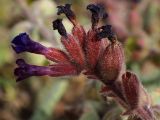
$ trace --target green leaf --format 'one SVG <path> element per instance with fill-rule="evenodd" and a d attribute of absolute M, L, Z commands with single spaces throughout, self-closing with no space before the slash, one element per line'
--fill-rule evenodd
<path fill-rule="evenodd" d="M 100 120 L 99 116 L 98 116 L 97 112 L 94 108 L 90 103 L 86 103 L 85 108 L 86 106 L 86 110 L 82 115 L 79 120 Z"/>
<path fill-rule="evenodd" d="M 52 113 L 52 112 L 54 109 L 56 105 L 64 94 L 66 90 L 67 89 L 69 84 L 68 85 L 68 81 L 58 79 L 58 80 L 55 81 L 49 85 L 44 87 L 45 88 L 41 90 L 38 98 L 39 100 L 34 114 L 32 118 L 30 119 L 33 120 L 47 120 L 51 117 Z"/>
<path fill-rule="evenodd" d="M 12 62 L 11 61 L 13 57 L 11 50 L 9 39 L 8 32 L 6 28 L 2 27 L 0 27 L 0 34 L 1 38 L 0 43 L 0 67 L 4 65 L 6 63 Z"/>

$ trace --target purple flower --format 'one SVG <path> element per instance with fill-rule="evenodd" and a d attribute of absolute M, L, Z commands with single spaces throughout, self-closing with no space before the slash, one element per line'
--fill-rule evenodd
<path fill-rule="evenodd" d="M 43 53 L 46 49 L 47 48 L 42 45 L 36 42 L 32 41 L 27 33 L 22 33 L 18 35 L 12 40 L 12 47 L 16 52 L 17 53 L 21 53 L 26 51 L 29 52 L 39 54 Z"/>
<path fill-rule="evenodd" d="M 15 69 L 14 73 L 17 77 L 18 75 L 17 81 L 16 79 L 17 82 L 25 79 L 32 76 L 42 76 L 47 75 L 56 77 L 59 76 L 72 75 L 76 75 L 77 73 L 77 72 L 74 67 L 68 64 L 57 64 L 49 66 L 39 66 L 27 64 L 23 59 L 18 59 L 16 62 L 16 64 L 19 66 Z"/>
<path fill-rule="evenodd" d="M 50 73 L 50 69 L 49 69 L 46 67 L 44 67 L 32 65 L 27 64 L 23 59 L 18 59 L 16 62 L 18 66 L 18 68 L 16 68 L 14 73 L 17 77 L 18 75 L 17 81 L 20 81 L 31 76 L 40 76 L 45 75 Z"/>

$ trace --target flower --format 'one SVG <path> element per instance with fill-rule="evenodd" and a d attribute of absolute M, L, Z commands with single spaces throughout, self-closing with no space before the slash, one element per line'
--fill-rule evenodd
<path fill-rule="evenodd" d="M 16 51 L 14 52 L 18 53 L 27 52 L 25 51 L 38 54 L 40 54 L 44 52 L 46 48 L 42 45 L 36 42 L 32 41 L 27 33 L 22 33 L 20 34 L 13 39 L 12 42 L 12 48 Z"/>
<path fill-rule="evenodd" d="M 18 77 L 17 80 L 18 81 L 25 79 L 32 76 L 40 76 L 42 75 L 57 76 L 56 71 L 57 70 L 59 76 L 68 75 L 73 75 L 78 74 L 85 70 L 84 74 L 85 74 L 90 78 L 94 76 L 94 78 L 102 80 L 104 83 L 108 81 L 113 81 L 117 79 L 123 67 L 124 59 L 123 51 L 120 44 L 116 38 L 115 34 L 112 30 L 110 25 L 106 25 L 99 27 L 98 26 L 99 21 L 104 18 L 108 14 L 103 11 L 101 5 L 97 4 L 91 4 L 87 6 L 87 9 L 91 11 L 92 15 L 91 19 L 92 23 L 91 29 L 87 33 L 84 29 L 78 22 L 74 13 L 71 9 L 71 4 L 67 4 L 63 6 L 57 6 L 58 10 L 57 15 L 64 14 L 70 20 L 73 25 L 72 34 L 68 34 L 62 22 L 62 19 L 58 19 L 53 22 L 53 29 L 58 31 L 61 36 L 61 41 L 65 48 L 67 52 L 54 48 L 49 48 L 44 46 L 39 43 L 32 40 L 27 33 L 22 33 L 16 36 L 12 41 L 12 47 L 16 53 L 29 52 L 44 55 L 48 59 L 56 63 L 50 66 L 45 66 L 45 67 L 26 64 L 23 60 L 18 60 L 17 64 L 19 67 L 15 69 L 15 75 Z M 109 45 L 104 47 L 103 41 L 110 41 Z M 65 67 L 69 67 L 66 72 Z M 23 64 L 19 64 L 19 61 L 21 61 Z"/>
<path fill-rule="evenodd" d="M 45 67 L 46 66 L 37 66 L 28 64 L 22 59 L 18 59 L 16 62 L 19 67 L 15 69 L 14 73 L 17 77 L 18 75 L 17 81 L 20 81 L 31 76 L 40 76 L 47 75 L 54 76 L 58 76 L 71 75 L 69 74 L 73 75 L 75 74 L 76 76 L 77 72 L 74 67 L 69 64 L 57 64 Z"/>

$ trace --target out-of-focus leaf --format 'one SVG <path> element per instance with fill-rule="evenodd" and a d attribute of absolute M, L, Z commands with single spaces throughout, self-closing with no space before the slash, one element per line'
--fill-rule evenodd
<path fill-rule="evenodd" d="M 93 101 L 89 101 L 90 103 L 96 111 L 100 111 L 103 107 L 105 107 L 103 103 L 103 102 L 96 101 L 92 100 Z"/>
<path fill-rule="evenodd" d="M 5 99 L 8 101 L 12 101 L 15 97 L 16 96 L 16 92 L 13 85 L 13 81 L 12 83 L 11 81 L 4 78 L 0 78 L 0 88 L 3 88 L 6 94 L 5 95 Z"/>
<path fill-rule="evenodd" d="M 154 105 L 159 104 L 160 104 L 160 89 L 155 87 L 155 88 L 151 90 L 150 95 L 152 99 L 152 101 Z"/>
<path fill-rule="evenodd" d="M 142 76 L 141 78 L 144 84 L 148 86 L 148 87 L 152 87 L 152 85 L 155 86 L 155 87 L 160 85 L 159 79 L 160 77 L 160 72 L 158 69 L 156 72 L 156 69 L 153 73 L 152 71 L 150 75 Z"/>
<path fill-rule="evenodd" d="M 27 60 L 30 64 L 43 65 L 45 63 L 46 59 L 44 56 L 30 53 L 25 54 L 27 55 L 27 59 L 29 60 Z"/>
<path fill-rule="evenodd" d="M 98 116 L 97 112 L 91 104 L 87 102 L 85 106 L 86 107 L 84 112 L 80 118 L 79 120 L 100 120 L 99 116 Z"/>
<path fill-rule="evenodd" d="M 47 86 L 45 86 L 45 88 L 40 91 L 39 98 L 35 112 L 32 118 L 30 119 L 33 120 L 48 120 L 51 116 L 54 109 L 57 103 L 61 98 L 66 90 L 69 84 L 68 85 L 68 81 L 62 80 L 59 79 L 59 80 L 54 81 L 54 82 Z"/>
<path fill-rule="evenodd" d="M 9 38 L 8 33 L 6 29 L 2 27 L 2 29 L 0 26 L 0 66 L 2 66 L 2 65 L 11 61 L 13 56 L 12 57 L 11 46 L 8 44 L 10 44 L 8 40 Z"/>
<path fill-rule="evenodd" d="M 131 57 L 132 59 L 132 55 L 135 50 L 137 46 L 136 44 L 137 40 L 137 38 L 133 37 L 129 37 L 126 41 L 124 48 L 125 49 L 126 59 L 128 61 L 132 61 Z"/>
<path fill-rule="evenodd" d="M 133 63 L 131 67 L 131 70 L 134 71 L 135 74 L 136 72 L 137 76 L 141 76 L 140 71 L 141 73 L 140 69 L 140 65 L 137 63 Z"/>
<path fill-rule="evenodd" d="M 150 3 L 146 9 L 146 12 L 144 12 L 144 20 L 143 18 L 144 22 L 143 20 L 144 26 L 147 30 L 148 29 L 151 27 L 152 27 L 153 23 L 152 25 L 153 19 L 154 18 L 155 18 L 158 11 L 159 6 L 160 5 L 156 4 L 156 2 L 151 2 L 153 3 Z"/>
<path fill-rule="evenodd" d="M 0 9 L 1 7 L 0 14 L 0 24 L 3 23 L 1 24 L 6 24 L 7 23 L 6 20 L 7 22 L 10 18 L 12 14 L 8 15 L 10 13 L 13 6 L 13 2 L 10 0 L 0 0 Z M 12 10 L 12 12 L 13 12 L 13 11 Z M 14 12 L 15 12 L 15 11 L 14 10 Z"/>
<path fill-rule="evenodd" d="M 150 72 L 151 68 L 148 68 L 149 67 L 149 63 L 148 65 L 147 63 L 147 68 L 144 69 L 148 69 L 149 71 L 149 74 L 148 71 L 146 75 L 143 71 L 141 73 L 141 68 L 139 64 L 137 63 L 133 63 L 131 67 L 131 70 L 135 72 L 140 78 L 140 80 L 144 82 L 145 83 L 146 83 L 155 79 L 160 75 L 159 72 L 160 74 L 159 68 L 155 69 L 157 68 L 152 69 L 152 72 L 151 70 Z"/>

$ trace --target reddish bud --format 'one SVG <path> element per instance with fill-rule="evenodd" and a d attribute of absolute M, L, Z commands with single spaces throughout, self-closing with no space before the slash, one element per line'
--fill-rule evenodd
<path fill-rule="evenodd" d="M 150 98 L 147 93 L 138 79 L 136 75 L 130 72 L 126 72 L 126 73 L 122 75 L 122 88 L 123 94 L 125 98 L 128 105 L 128 110 L 132 112 L 136 111 L 140 109 L 144 109 L 141 111 L 146 111 L 144 108 L 148 107 L 149 108 L 151 104 Z"/>
<path fill-rule="evenodd" d="M 66 53 L 58 49 L 53 48 L 49 48 L 45 54 L 46 58 L 54 62 L 61 63 L 69 63 L 69 59 Z"/>
<path fill-rule="evenodd" d="M 84 48 L 84 44 L 86 36 L 86 33 L 83 27 L 79 25 L 77 25 L 73 27 L 72 32 L 73 36 L 78 40 L 82 48 Z"/>
<path fill-rule="evenodd" d="M 104 83 L 109 84 L 107 83 L 112 83 L 119 78 L 124 71 L 125 70 L 125 66 L 124 62 L 125 62 L 123 49 L 121 44 L 116 40 L 115 40 L 111 42 L 105 50 L 103 54 L 100 56 L 97 67 L 97 73 L 100 78 L 101 78 Z"/>
<path fill-rule="evenodd" d="M 87 34 L 87 38 L 86 42 L 85 46 L 86 44 L 85 49 L 86 53 L 87 65 L 90 67 L 88 68 L 94 69 L 97 63 L 100 53 L 101 46 L 101 42 L 102 41 L 98 40 L 97 36 L 97 32 L 94 30 L 89 30 Z"/>
<path fill-rule="evenodd" d="M 71 62 L 81 69 L 84 67 L 85 60 L 84 55 L 79 43 L 77 43 L 79 42 L 75 40 L 74 37 L 68 34 L 67 37 L 66 39 L 66 37 L 62 37 L 61 40 L 65 48 L 69 54 Z"/>
<path fill-rule="evenodd" d="M 126 72 L 126 73 L 122 75 L 122 87 L 124 96 L 131 110 L 135 109 L 139 106 L 140 96 L 140 83 L 136 75 L 130 72 Z"/>

